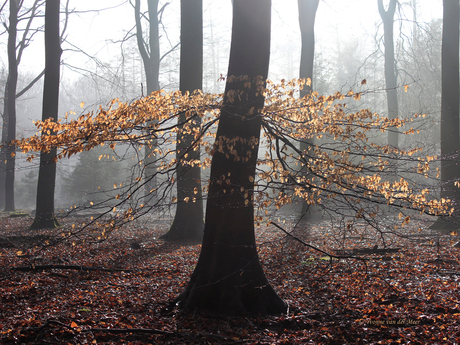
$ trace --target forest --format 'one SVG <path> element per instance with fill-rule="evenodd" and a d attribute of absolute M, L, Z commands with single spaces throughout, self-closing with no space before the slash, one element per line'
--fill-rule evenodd
<path fill-rule="evenodd" d="M 3 0 L 0 4 L 0 81 L 2 125 L 0 160 L 0 344 L 460 344 L 460 210 L 460 171 L 458 167 L 460 142 L 459 1 L 455 0 L 179 0 Z"/>

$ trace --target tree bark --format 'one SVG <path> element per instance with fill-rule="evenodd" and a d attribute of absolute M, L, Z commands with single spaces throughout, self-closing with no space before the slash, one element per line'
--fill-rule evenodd
<path fill-rule="evenodd" d="M 455 208 L 454 215 L 458 217 L 460 213 L 458 210 L 460 199 L 460 193 L 459 188 L 454 185 L 455 180 L 459 178 L 458 164 L 457 166 L 460 143 L 459 136 L 459 56 L 459 1 L 443 0 L 443 21 L 441 63 L 442 67 L 441 73 L 442 77 L 441 112 L 441 197 L 447 199 L 451 199 Z M 458 226 L 449 223 L 440 217 L 431 227 L 432 229 L 443 230 L 458 229 Z"/>
<path fill-rule="evenodd" d="M 442 197 L 446 198 L 450 198 L 458 196 L 458 189 L 453 184 L 454 179 L 458 178 L 459 174 L 456 162 L 460 145 L 459 140 L 459 1 L 454 1 L 444 0 L 443 21 L 442 48 L 442 85 L 441 108 L 441 154 L 442 158 L 441 165 L 441 179 L 444 184 L 448 184 L 442 189 Z"/>
<path fill-rule="evenodd" d="M 319 0 L 298 0 L 299 19 L 299 23 L 301 35 L 301 56 L 299 76 L 305 79 L 310 78 L 311 84 L 306 86 L 302 89 L 299 96 L 303 97 L 312 92 L 313 88 L 313 73 L 315 49 L 315 42 L 314 27 L 317 9 L 319 4 Z M 301 216 L 303 221 L 309 221 L 312 217 L 312 213 L 310 207 L 306 202 L 302 202 Z M 313 144 L 312 140 L 309 141 L 305 140 L 300 143 L 300 151 L 312 153 L 311 148 Z M 308 172 L 304 171 L 305 175 Z"/>
<path fill-rule="evenodd" d="M 4 110 L 2 115 L 3 121 L 2 132 L 2 136 L 1 143 L 2 145 L 0 153 L 0 209 L 4 210 L 5 206 L 5 199 L 6 195 L 5 191 L 6 173 L 6 160 L 8 148 L 7 146 L 8 126 L 8 81 L 5 86 L 4 97 Z"/>
<path fill-rule="evenodd" d="M 393 31 L 394 16 L 397 2 L 397 0 L 390 0 L 388 9 L 385 11 L 383 4 L 383 0 L 378 0 L 378 9 L 384 25 L 385 64 L 385 76 L 387 97 L 388 119 L 394 119 L 398 117 L 398 112 L 397 83 L 395 64 L 394 46 L 393 37 L 394 36 Z M 388 144 L 394 148 L 398 148 L 398 133 L 395 127 L 388 132 Z"/>
<path fill-rule="evenodd" d="M 177 194 L 178 203 L 174 220 L 168 232 L 160 238 L 165 240 L 201 242 L 203 236 L 204 226 L 201 181 L 201 167 L 189 163 L 200 160 L 200 145 L 192 146 L 195 139 L 193 129 L 199 129 L 201 122 L 199 117 L 193 118 L 196 114 L 181 114 L 178 121 L 183 124 L 177 134 L 176 155 L 178 163 L 176 168 Z M 202 89 L 203 51 L 202 0 L 181 0 L 181 32 L 180 77 L 180 91 L 184 93 Z"/>
<path fill-rule="evenodd" d="M 3 124 L 1 141 L 4 146 L 1 148 L 0 159 L 0 209 L 7 207 L 7 211 L 12 211 L 15 207 L 14 193 L 15 161 L 15 157 L 11 157 L 11 153 L 14 152 L 14 146 L 8 147 L 8 141 L 15 139 L 16 129 L 16 114 L 14 113 L 11 128 L 14 131 L 9 133 L 9 108 L 16 105 L 15 100 L 25 93 L 40 79 L 44 72 L 42 72 L 22 90 L 14 95 L 14 99 L 9 99 L 10 85 L 8 82 L 9 75 L 5 86 L 4 99 Z M 35 0 L 30 12 L 30 16 L 22 33 L 22 39 L 16 44 L 18 34 L 17 25 L 19 21 L 19 11 L 22 4 L 14 1 L 9 1 L 10 9 L 10 21 L 8 30 L 9 34 L 8 51 L 8 60 L 13 69 L 12 73 L 16 83 L 10 87 L 16 91 L 18 75 L 18 68 L 24 50 L 28 45 L 30 28 L 36 12 L 39 6 L 39 1 Z M 6 186 L 7 162 L 9 159 L 8 175 L 9 177 L 8 186 Z M 9 201 L 7 206 L 5 202 L 6 197 Z M 8 189 L 8 198 L 7 196 L 6 189 Z"/>
<path fill-rule="evenodd" d="M 300 78 L 310 78 L 311 84 L 304 87 L 300 94 L 302 98 L 313 90 L 313 73 L 315 50 L 315 39 L 314 28 L 317 9 L 319 4 L 319 0 L 298 0 L 299 22 L 301 37 L 301 50 L 300 73 Z"/>
<path fill-rule="evenodd" d="M 45 70 L 43 100 L 42 117 L 43 121 L 51 118 L 56 122 L 58 118 L 59 93 L 60 71 L 60 59 L 62 51 L 60 44 L 59 19 L 60 0 L 47 0 L 45 12 Z M 40 164 L 37 191 L 36 214 L 31 229 L 54 228 L 60 226 L 54 214 L 54 198 L 56 171 L 56 148 L 52 147 L 48 152 L 41 152 L 40 157 Z M 43 132 L 42 135 L 47 135 Z"/>
<path fill-rule="evenodd" d="M 6 156 L 5 193 L 5 211 L 14 211 L 15 207 L 14 192 L 15 168 L 15 145 L 11 142 L 16 139 L 16 101 L 15 97 L 16 93 L 18 76 L 18 69 L 16 55 L 16 42 L 17 34 L 18 12 L 19 9 L 16 1 L 10 0 L 10 9 L 8 35 L 8 75 L 6 100 L 7 104 L 7 140 L 8 144 L 6 152 Z"/>
<path fill-rule="evenodd" d="M 149 19 L 149 44 L 147 45 L 144 40 L 141 21 L 140 0 L 135 0 L 135 7 L 136 36 L 138 47 L 143 63 L 146 76 L 147 90 L 147 96 L 159 89 L 159 76 L 160 54 L 159 41 L 158 0 L 147 0 Z M 154 149 L 157 144 L 155 138 L 149 136 L 146 140 L 144 148 L 144 174 L 145 182 L 144 189 L 145 203 L 155 204 L 157 202 L 156 197 L 158 191 L 156 191 L 157 183 L 156 175 L 157 167 L 155 158 Z"/>
<path fill-rule="evenodd" d="M 158 9 L 158 0 L 147 0 L 149 19 L 149 43 L 147 48 L 143 37 L 140 8 L 140 0 L 135 0 L 135 7 L 136 35 L 138 47 L 143 63 L 146 76 L 147 90 L 147 94 L 149 95 L 154 91 L 159 90 L 159 69 L 160 59 L 158 17 L 157 13 Z"/>
<path fill-rule="evenodd" d="M 233 0 L 233 25 L 229 67 L 224 99 L 213 154 L 203 242 L 201 253 L 195 270 L 186 289 L 175 301 L 188 310 L 205 309 L 228 313 L 275 314 L 286 312 L 287 306 L 278 296 L 268 282 L 259 261 L 255 242 L 253 194 L 261 124 L 260 111 L 264 104 L 263 90 L 268 71 L 270 47 L 271 0 Z"/>

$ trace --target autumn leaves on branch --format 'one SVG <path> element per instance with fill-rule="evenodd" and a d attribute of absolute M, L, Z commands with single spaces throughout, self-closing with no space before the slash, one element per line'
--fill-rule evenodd
<path fill-rule="evenodd" d="M 435 200 L 429 197 L 428 187 L 417 188 L 413 181 L 403 178 L 403 173 L 412 178 L 416 175 L 430 177 L 430 162 L 436 157 L 421 157 L 421 149 L 401 150 L 380 143 L 370 134 L 384 132 L 390 128 L 404 128 L 405 135 L 415 132 L 410 125 L 419 115 L 406 119 L 388 119 L 366 109 L 354 112 L 348 110 L 347 103 L 361 99 L 361 93 L 336 94 L 329 96 L 320 96 L 314 92 L 302 98 L 297 97 L 299 90 L 306 84 L 305 80 L 282 81 L 278 85 L 268 81 L 267 88 L 262 87 L 257 91 L 265 94 L 265 106 L 262 113 L 263 133 L 260 144 L 263 156 L 259 155 L 256 185 L 252 202 L 260 210 L 265 210 L 271 206 L 278 208 L 303 198 L 308 204 L 325 204 L 324 200 L 331 200 L 351 207 L 359 218 L 373 219 L 378 213 L 380 204 L 419 210 L 431 214 L 447 214 L 452 211 L 448 200 Z M 166 92 L 161 90 L 130 103 L 122 103 L 115 99 L 105 108 L 100 107 L 97 112 L 83 115 L 74 120 L 45 121 L 36 123 L 39 134 L 17 141 L 17 146 L 32 159 L 39 151 L 46 152 L 52 147 L 58 147 L 58 160 L 101 145 L 108 145 L 113 149 L 118 145 L 129 145 L 138 150 L 146 144 L 145 137 L 152 136 L 161 144 L 154 148 L 158 174 L 174 170 L 178 162 L 174 148 L 180 131 L 193 135 L 195 140 L 184 154 L 200 147 L 209 155 L 200 161 L 182 161 L 204 168 L 209 168 L 213 152 L 225 146 L 226 152 L 231 152 L 238 138 L 212 143 L 223 95 L 217 94 Z M 395 181 L 388 178 L 395 170 L 391 162 L 394 157 L 398 158 L 398 177 Z M 298 147 L 300 142 L 311 142 L 312 137 L 317 142 L 303 153 Z M 121 204 L 131 198 L 130 192 L 117 197 Z M 130 219 L 136 211 L 131 208 L 124 215 L 124 219 Z M 201 117 L 201 127 L 194 126 L 193 117 Z M 133 182 L 140 185 L 145 182 L 140 174 Z M 179 202 L 195 202 L 193 195 Z M 240 190 L 232 190 L 229 184 L 228 193 L 246 193 Z M 185 114 L 185 122 L 177 123 L 180 114 Z M 162 203 L 176 203 L 176 199 L 169 198 Z M 248 158 L 235 156 L 233 160 L 243 160 Z M 258 215 L 255 220 L 259 222 L 265 218 Z M 248 86 L 258 81 L 247 80 Z M 168 182 L 171 186 L 175 183 L 172 177 Z M 226 95 L 230 99 L 241 95 Z M 401 168 L 402 164 L 407 166 L 405 173 Z M 135 163 L 142 166 L 143 159 Z"/>

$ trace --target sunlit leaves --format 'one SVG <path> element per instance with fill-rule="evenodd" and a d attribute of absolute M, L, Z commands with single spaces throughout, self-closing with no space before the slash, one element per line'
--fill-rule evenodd
<path fill-rule="evenodd" d="M 421 157 L 418 147 L 407 150 L 397 149 L 374 141 L 369 134 L 402 128 L 414 119 L 390 119 L 378 115 L 367 109 L 349 111 L 347 103 L 360 100 L 364 93 L 348 91 L 346 95 L 338 92 L 328 96 L 321 96 L 314 92 L 299 99 L 299 90 L 312 81 L 303 79 L 283 80 L 278 84 L 258 79 L 251 80 L 246 76 L 239 77 L 229 76 L 229 82 L 239 81 L 243 88 L 256 88 L 257 92 L 265 94 L 265 107 L 259 115 L 253 110 L 250 115 L 262 117 L 263 131 L 262 138 L 243 139 L 236 135 L 229 138 L 221 137 L 215 142 L 215 125 L 219 118 L 219 109 L 225 96 L 230 102 L 241 96 L 241 90 L 231 90 L 225 95 L 204 94 L 200 92 L 188 93 L 158 91 L 130 103 L 122 103 L 115 99 L 105 107 L 100 107 L 98 111 L 81 115 L 78 119 L 54 122 L 50 120 L 35 123 L 40 134 L 17 142 L 23 152 L 29 154 L 29 161 L 40 151 L 47 152 L 53 147 L 58 147 L 58 158 L 69 157 L 83 151 L 107 144 L 112 150 L 120 143 L 126 143 L 140 151 L 144 145 L 150 146 L 158 163 L 157 170 L 159 174 L 173 171 L 179 164 L 209 168 L 212 157 L 218 151 L 233 162 L 248 162 L 252 151 L 240 149 L 259 145 L 263 151 L 258 162 L 258 172 L 255 179 L 251 176 L 248 181 L 255 186 L 253 200 L 243 187 L 241 191 L 245 205 L 252 203 L 261 210 L 271 207 L 279 208 L 300 198 L 310 205 L 319 204 L 324 200 L 343 198 L 346 203 L 364 203 L 370 201 L 413 208 L 433 214 L 445 214 L 450 212 L 449 200 L 431 200 L 425 187 L 419 191 L 403 179 L 387 179 L 393 168 L 391 162 L 394 157 L 411 162 L 414 173 L 427 177 L 430 171 L 430 162 L 434 161 L 435 157 Z M 181 139 L 181 135 L 190 135 L 196 140 L 188 150 L 197 150 L 200 146 L 207 155 L 201 160 L 188 160 L 189 152 L 185 152 L 182 159 L 176 158 L 175 146 Z M 240 186 L 231 186 L 232 177 L 224 175 L 218 182 L 228 194 L 239 190 Z M 359 206 L 355 211 L 359 218 L 375 218 L 376 211 Z M 303 151 L 299 149 L 299 143 L 314 140 L 318 143 Z M 128 198 L 121 192 L 114 198 L 120 202 Z M 140 175 L 132 178 L 139 185 L 145 182 Z M 154 147 L 148 136 L 162 143 Z M 410 135 L 416 131 L 412 127 L 403 131 Z M 137 161 L 142 170 L 145 165 L 144 158 Z M 181 115 L 185 114 L 185 121 L 176 124 Z M 199 116 L 201 125 L 196 127 L 194 120 Z M 189 197 L 178 202 L 196 201 Z M 403 224 L 407 224 L 409 220 L 404 217 Z M 175 184 L 174 177 L 168 183 Z M 361 85 L 366 85 L 366 80 L 362 80 Z M 415 114 L 414 118 L 425 116 Z M 115 183 L 114 188 L 122 188 Z"/>

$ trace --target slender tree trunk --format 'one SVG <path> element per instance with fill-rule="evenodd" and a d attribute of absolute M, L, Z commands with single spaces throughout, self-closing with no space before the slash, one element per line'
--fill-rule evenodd
<path fill-rule="evenodd" d="M 299 21 L 301 36 L 301 52 L 300 73 L 300 78 L 310 79 L 311 85 L 305 85 L 299 96 L 303 97 L 312 92 L 313 88 L 313 72 L 315 49 L 315 42 L 314 27 L 317 8 L 318 8 L 319 0 L 298 0 Z M 302 221 L 308 221 L 312 216 L 310 206 L 305 202 L 303 202 L 301 212 Z M 300 150 L 307 152 L 312 153 L 311 147 L 314 142 L 305 140 L 300 145 Z"/>
<path fill-rule="evenodd" d="M 18 12 L 18 3 L 14 0 L 10 0 L 10 10 L 8 36 L 8 68 L 9 70 L 7 86 L 7 106 L 8 110 L 7 133 L 7 140 L 8 144 L 6 154 L 5 194 L 5 211 L 14 211 L 15 207 L 14 192 L 15 170 L 15 145 L 10 143 L 16 139 L 16 101 L 15 97 L 16 93 L 18 74 L 18 69 L 16 55 L 16 42 L 17 34 Z"/>
<path fill-rule="evenodd" d="M 413 12 L 413 43 L 418 42 L 418 10 L 417 12 L 418 1 L 416 0 L 412 0 L 411 4 Z"/>
<path fill-rule="evenodd" d="M 24 50 L 28 45 L 30 28 L 36 12 L 39 6 L 39 1 L 35 0 L 30 12 L 30 16 L 22 33 L 22 39 L 17 43 L 17 38 L 18 34 L 17 29 L 18 17 L 19 9 L 17 1 L 10 1 L 10 26 L 8 29 L 9 34 L 8 51 L 8 55 L 9 65 L 12 66 L 12 75 L 15 80 L 13 84 L 8 83 L 9 75 L 5 86 L 4 99 L 3 124 L 1 141 L 5 146 L 1 148 L 0 159 L 0 209 L 7 208 L 7 212 L 15 209 L 14 194 L 15 158 L 10 155 L 15 150 L 14 146 L 8 147 L 8 141 L 15 139 L 16 133 L 16 113 L 12 114 L 11 125 L 12 131 L 9 133 L 10 114 L 9 109 L 16 106 L 16 99 L 25 93 L 40 79 L 44 72 L 41 73 L 23 89 L 10 99 L 9 92 L 16 91 L 18 75 L 18 67 Z M 8 176 L 8 185 L 6 185 L 6 176 Z M 8 161 L 8 175 L 7 173 L 7 163 Z"/>
<path fill-rule="evenodd" d="M 398 117 L 397 82 L 395 66 L 394 44 L 393 39 L 394 35 L 393 32 L 394 16 L 397 3 L 397 0 L 390 0 L 389 6 L 387 10 L 384 9 L 383 0 L 378 0 L 378 9 L 384 25 L 385 64 L 385 76 L 387 95 L 388 119 L 394 119 Z M 393 147 L 398 148 L 398 136 L 397 129 L 395 128 L 388 132 L 388 144 Z"/>
<path fill-rule="evenodd" d="M 140 0 L 135 0 L 135 7 L 136 35 L 139 51 L 143 61 L 144 69 L 146 75 L 147 91 L 147 96 L 159 89 L 159 69 L 160 59 L 158 10 L 158 0 L 147 0 L 149 19 L 149 44 L 147 45 L 143 37 L 143 34 L 141 21 Z M 157 166 L 155 158 L 154 149 L 157 145 L 155 138 L 147 137 L 144 149 L 144 165 L 145 163 L 144 173 L 145 183 L 144 192 L 146 203 L 155 204 L 157 192 L 157 180 L 156 178 Z"/>
<path fill-rule="evenodd" d="M 7 144 L 7 140 L 8 132 L 7 130 L 8 126 L 8 81 L 5 86 L 4 97 L 3 125 L 2 128 L 2 137 L 1 141 L 2 145 L 0 155 L 0 208 L 2 211 L 5 207 L 5 199 L 6 195 L 5 191 L 6 171 L 6 160 L 8 148 L 6 144 Z"/>
<path fill-rule="evenodd" d="M 42 114 L 42 121 L 51 118 L 56 122 L 58 118 L 59 91 L 60 73 L 60 59 L 62 51 L 60 45 L 59 18 L 60 0 L 47 0 L 45 12 L 45 71 Z M 59 225 L 54 213 L 54 200 L 56 169 L 56 148 L 52 147 L 48 152 L 41 152 L 40 157 L 40 163 L 37 192 L 36 213 L 31 229 L 53 228 Z"/>
<path fill-rule="evenodd" d="M 229 68 L 224 100 L 214 146 L 202 250 L 195 270 L 186 289 L 177 299 L 179 305 L 189 310 L 200 309 L 207 309 L 230 313 L 274 314 L 286 312 L 287 308 L 267 281 L 258 258 L 254 232 L 254 209 L 253 202 L 254 182 L 258 151 L 261 122 L 260 111 L 264 104 L 263 90 L 268 71 L 270 48 L 270 34 L 271 0 L 233 0 L 233 24 Z"/>
<path fill-rule="evenodd" d="M 313 89 L 313 73 L 315 50 L 315 39 L 314 28 L 317 9 L 319 4 L 319 0 L 298 0 L 299 22 L 301 37 L 301 50 L 300 73 L 300 78 L 310 78 L 311 84 L 304 87 L 300 94 L 302 97 L 310 93 Z"/>
<path fill-rule="evenodd" d="M 459 177 L 458 157 L 460 144 L 459 135 L 459 113 L 460 109 L 459 104 L 459 0 L 443 0 L 443 7 L 442 56 L 441 55 L 442 71 L 441 120 L 441 183 L 442 181 L 441 197 L 452 200 L 456 209 L 454 215 L 459 216 L 460 189 L 453 184 Z M 455 226 L 440 218 L 430 227 L 433 229 L 442 230 L 459 229 Z"/>
<path fill-rule="evenodd" d="M 217 56 L 216 49 L 215 44 L 216 46 L 216 41 L 214 37 L 214 24 L 212 14 L 211 12 L 210 25 L 210 37 L 212 65 L 212 75 L 211 75 L 213 83 L 212 84 L 212 93 L 217 93 L 218 91 L 218 87 L 219 65 L 219 56 Z"/>
<path fill-rule="evenodd" d="M 190 119 L 197 114 L 191 114 L 187 117 L 185 113 L 179 117 L 179 123 L 185 123 L 181 127 L 177 137 L 176 156 L 178 163 L 176 170 L 177 192 L 178 203 L 174 220 L 170 230 L 160 238 L 167 240 L 182 241 L 194 241 L 198 242 L 202 240 L 204 227 L 201 181 L 201 167 L 190 163 L 200 160 L 200 146 L 191 147 L 195 139 L 192 129 L 199 129 L 201 122 L 199 117 Z M 184 93 L 202 89 L 203 51 L 202 6 L 202 0 L 181 0 L 181 45 L 180 80 L 180 90 Z M 191 134 L 187 134 L 192 128 Z"/>
<path fill-rule="evenodd" d="M 143 61 L 145 74 L 146 74 L 147 92 L 148 95 L 154 91 L 159 90 L 159 69 L 160 59 L 159 36 L 158 6 L 159 0 L 147 0 L 149 19 L 149 33 L 148 46 L 146 46 L 143 36 L 141 21 L 140 6 L 140 0 L 136 0 L 135 4 L 136 28 L 136 36 L 139 50 Z"/>

